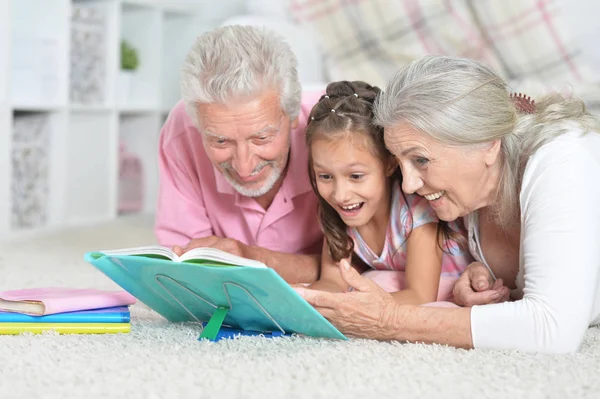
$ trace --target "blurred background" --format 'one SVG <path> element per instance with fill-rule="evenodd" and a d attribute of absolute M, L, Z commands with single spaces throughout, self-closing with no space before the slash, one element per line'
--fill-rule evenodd
<path fill-rule="evenodd" d="M 600 47 L 595 44 L 599 31 L 600 2 L 593 0 L 223 0 L 171 1 L 141 0 L 0 0 L 0 237 L 99 223 L 132 214 L 153 216 L 158 185 L 157 146 L 159 131 L 173 105 L 179 100 L 179 68 L 195 36 L 220 25 L 240 23 L 266 26 L 281 32 L 298 56 L 301 81 L 306 90 L 321 89 L 331 80 L 362 80 L 382 86 L 400 66 L 425 54 L 451 54 L 479 59 L 497 69 L 510 83 L 514 92 L 522 92 L 534 97 L 552 89 L 581 96 L 594 113 L 600 108 Z"/>

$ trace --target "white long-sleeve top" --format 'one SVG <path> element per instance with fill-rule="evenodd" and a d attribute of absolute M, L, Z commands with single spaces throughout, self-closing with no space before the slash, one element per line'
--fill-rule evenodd
<path fill-rule="evenodd" d="M 521 217 L 520 266 L 512 296 L 521 299 L 511 302 L 473 307 L 471 313 L 471 329 L 474 348 L 512 349 L 550 353 L 569 353 L 577 350 L 588 327 L 600 323 L 600 134 L 592 133 L 582 135 L 581 130 L 573 130 L 540 147 L 530 158 L 525 169 L 520 197 Z M 471 252 L 476 259 L 487 265 L 477 241 L 477 217 L 468 217 L 467 224 L 471 232 Z"/>

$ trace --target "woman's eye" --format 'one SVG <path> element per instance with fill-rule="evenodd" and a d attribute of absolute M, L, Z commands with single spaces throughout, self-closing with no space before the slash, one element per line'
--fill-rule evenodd
<path fill-rule="evenodd" d="M 419 157 L 415 159 L 415 161 L 418 165 L 422 166 L 426 165 L 429 161 L 427 158 L 421 157 Z"/>

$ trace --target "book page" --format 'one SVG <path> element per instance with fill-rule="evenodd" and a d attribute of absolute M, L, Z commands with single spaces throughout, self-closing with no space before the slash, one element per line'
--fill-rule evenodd
<path fill-rule="evenodd" d="M 156 256 L 163 257 L 177 262 L 181 259 L 169 248 L 156 245 L 154 246 L 147 246 L 131 248 L 119 249 L 114 250 L 98 251 L 106 255 L 133 255 Z"/>
<path fill-rule="evenodd" d="M 259 261 L 243 258 L 214 248 L 206 247 L 202 247 L 200 248 L 195 248 L 183 254 L 180 258 L 181 261 L 193 260 L 212 261 L 229 265 L 262 268 L 268 267 Z"/>

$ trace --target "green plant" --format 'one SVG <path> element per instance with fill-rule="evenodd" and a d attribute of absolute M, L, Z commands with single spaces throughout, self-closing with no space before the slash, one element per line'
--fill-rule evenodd
<path fill-rule="evenodd" d="M 121 69 L 126 70 L 134 70 L 138 68 L 139 62 L 138 55 L 136 49 L 131 46 L 126 40 L 121 40 Z"/>

